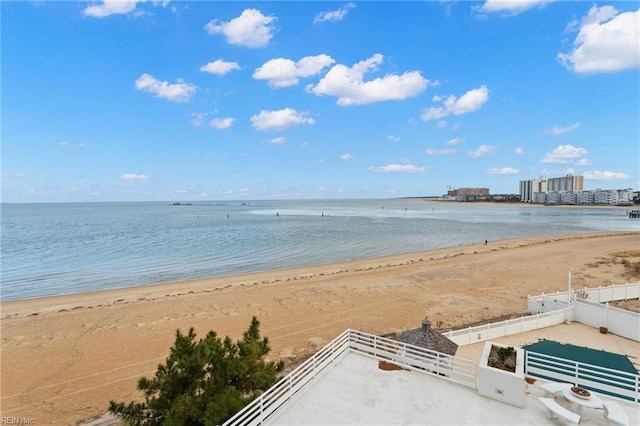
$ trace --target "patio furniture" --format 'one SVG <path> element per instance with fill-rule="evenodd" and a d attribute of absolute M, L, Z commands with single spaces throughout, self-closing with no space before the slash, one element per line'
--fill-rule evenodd
<path fill-rule="evenodd" d="M 540 388 L 545 391 L 545 396 L 548 397 L 555 396 L 561 392 L 566 389 L 570 389 L 573 385 L 571 383 L 551 382 L 540 384 Z"/>
<path fill-rule="evenodd" d="M 563 389 L 562 392 L 563 397 L 568 401 L 577 405 L 577 413 L 582 416 L 584 416 L 584 408 L 593 408 L 598 409 L 603 407 L 603 402 L 598 395 L 592 392 L 587 392 L 589 396 L 577 396 L 572 389 L 574 387 L 568 387 L 570 388 Z"/>
<path fill-rule="evenodd" d="M 629 419 L 626 412 L 624 410 L 619 404 L 613 401 L 604 401 L 604 416 L 608 419 L 609 423 L 620 426 L 629 426 Z"/>
<path fill-rule="evenodd" d="M 552 398 L 537 397 L 547 410 L 547 418 L 552 419 L 556 418 L 559 416 L 563 418 L 566 421 L 571 424 L 579 424 L 580 420 L 580 415 L 573 412 L 560 405 Z"/>

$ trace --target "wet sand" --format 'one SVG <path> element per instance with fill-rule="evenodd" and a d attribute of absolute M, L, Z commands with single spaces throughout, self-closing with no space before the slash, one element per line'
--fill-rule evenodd
<path fill-rule="evenodd" d="M 270 338 L 273 359 L 283 359 L 291 366 L 311 354 L 349 327 L 377 334 L 396 333 L 419 326 L 422 319 L 427 315 L 435 328 L 445 330 L 494 319 L 526 314 L 526 296 L 566 290 L 569 269 L 573 268 L 573 287 L 593 286 L 639 280 L 626 274 L 623 264 L 612 261 L 611 253 L 640 249 L 640 233 L 608 233 L 512 239 L 388 257 L 167 284 L 1 303 L 1 415 L 31 419 L 37 424 L 72 424 L 105 413 L 109 400 L 127 401 L 141 398 L 135 384 L 142 375 L 151 375 L 168 354 L 178 328 L 184 331 L 193 326 L 200 337 L 213 329 L 221 336 L 240 337 L 254 315 L 261 321 L 261 334 Z"/>

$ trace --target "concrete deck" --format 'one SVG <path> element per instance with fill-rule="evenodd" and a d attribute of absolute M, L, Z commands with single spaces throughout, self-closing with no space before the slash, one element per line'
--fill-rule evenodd
<path fill-rule="evenodd" d="M 427 425 L 561 425 L 562 420 L 548 420 L 546 410 L 538 400 L 544 393 L 539 387 L 540 381 L 528 386 L 524 408 L 508 405 L 479 395 L 475 389 L 453 383 L 429 374 L 406 370 L 385 371 L 379 369 L 377 360 L 351 351 L 307 388 L 282 407 L 265 423 L 273 425 Z M 520 346 L 544 339 L 553 340 L 628 355 L 637 367 L 639 358 L 640 344 L 611 334 L 600 334 L 598 330 L 578 323 L 565 324 L 493 340 L 513 346 Z M 597 426 L 609 424 L 602 409 L 586 409 L 580 424 Z M 456 356 L 479 362 L 484 342 L 480 343 L 459 347 Z M 617 401 L 627 413 L 631 425 L 640 425 L 640 406 Z M 575 412 L 577 408 L 561 397 L 556 397 L 558 403 Z"/>
<path fill-rule="evenodd" d="M 352 351 L 330 368 L 305 390 L 301 392 L 277 411 L 265 424 L 272 425 L 504 425 L 562 425 L 561 420 L 548 420 L 544 407 L 536 398 L 545 394 L 539 387 L 540 381 L 528 386 L 524 408 L 515 407 L 480 396 L 475 389 L 456 384 L 429 374 L 410 371 L 384 371 L 379 369 L 377 360 Z M 601 334 L 598 330 L 579 323 L 564 324 L 498 339 L 492 341 L 514 346 L 521 346 L 546 339 L 627 355 L 638 369 L 640 358 L 640 343 L 611 334 Z M 485 342 L 459 347 L 456 356 L 479 362 Z M 609 425 L 602 409 L 587 409 L 581 423 L 588 426 Z M 618 401 L 627 414 L 632 426 L 640 426 L 640 406 Z M 101 425 L 114 424 L 114 417 L 107 415 L 90 425 Z M 577 409 L 559 396 L 555 401 L 573 411 Z"/>
<path fill-rule="evenodd" d="M 266 424 L 275 425 L 492 425 L 538 425 L 563 424 L 558 420 L 548 420 L 545 409 L 536 397 L 545 395 L 537 383 L 528 386 L 524 409 L 480 396 L 475 389 L 453 383 L 425 373 L 404 370 L 386 371 L 379 369 L 377 360 L 354 352 L 350 352 L 306 390 L 280 409 Z M 587 409 L 581 423 L 589 425 L 609 425 L 602 409 Z M 629 417 L 631 426 L 640 424 L 640 407 L 619 402 Z M 570 410 L 577 410 L 559 396 L 556 401 Z"/>

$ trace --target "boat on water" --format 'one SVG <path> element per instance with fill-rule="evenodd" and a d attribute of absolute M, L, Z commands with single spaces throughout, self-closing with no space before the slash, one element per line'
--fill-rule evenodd
<path fill-rule="evenodd" d="M 627 211 L 628 215 L 629 218 L 640 218 L 640 210 L 631 210 Z"/>

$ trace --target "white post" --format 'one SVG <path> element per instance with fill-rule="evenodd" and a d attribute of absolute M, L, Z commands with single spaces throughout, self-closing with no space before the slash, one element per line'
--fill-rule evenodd
<path fill-rule="evenodd" d="M 567 318 L 567 324 L 571 324 L 571 319 L 573 307 L 572 306 L 572 267 L 569 271 L 568 276 L 568 291 L 567 295 L 568 299 Z"/>

